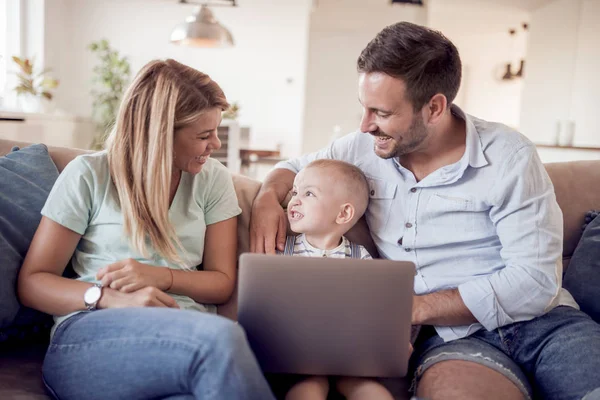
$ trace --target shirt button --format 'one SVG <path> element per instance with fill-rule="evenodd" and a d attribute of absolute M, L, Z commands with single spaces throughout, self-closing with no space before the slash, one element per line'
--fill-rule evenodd
<path fill-rule="evenodd" d="M 406 223 L 405 226 L 407 228 L 411 228 L 413 225 L 410 223 Z"/>
<path fill-rule="evenodd" d="M 402 237 L 397 241 L 398 245 L 402 245 L 403 239 Z"/>
<path fill-rule="evenodd" d="M 405 252 L 409 252 L 413 249 L 410 248 L 405 248 Z"/>
<path fill-rule="evenodd" d="M 371 190 L 370 193 L 371 196 L 375 195 L 375 191 L 373 190 Z"/>
<path fill-rule="evenodd" d="M 418 190 L 417 189 L 413 187 L 413 188 L 410 189 L 411 192 L 414 193 Z"/>

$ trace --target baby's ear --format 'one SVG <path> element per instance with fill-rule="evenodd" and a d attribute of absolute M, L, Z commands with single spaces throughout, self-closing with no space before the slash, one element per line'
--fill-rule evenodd
<path fill-rule="evenodd" d="M 340 206 L 340 210 L 336 219 L 336 223 L 341 225 L 344 224 L 350 223 L 353 219 L 355 215 L 355 210 L 354 206 L 350 203 L 345 203 Z"/>

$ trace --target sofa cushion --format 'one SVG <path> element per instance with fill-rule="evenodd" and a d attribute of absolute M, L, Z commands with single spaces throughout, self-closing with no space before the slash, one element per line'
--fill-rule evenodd
<path fill-rule="evenodd" d="M 600 206 L 600 190 L 596 187 L 600 181 L 600 160 L 586 160 L 545 164 L 546 169 L 552 181 L 555 191 L 557 200 L 563 213 L 564 227 L 563 256 L 568 257 L 572 255 L 578 243 L 582 233 L 581 228 L 585 212 Z"/>
<path fill-rule="evenodd" d="M 22 149 L 18 149 L 0 158 L 0 329 L 10 326 L 15 320 L 21 308 L 17 298 L 16 287 L 17 276 L 27 250 L 41 218 L 40 212 L 53 185 L 58 176 L 58 170 L 49 155 L 47 147 L 41 144 L 36 144 Z M 36 320 L 44 314 L 28 309 L 23 309 L 19 315 L 19 322 L 23 321 L 27 324 Z M 0 339 L 6 339 L 6 330 L 3 336 L 0 331 Z M 44 315 L 43 321 L 48 322 Z"/>
<path fill-rule="evenodd" d="M 595 321 L 600 323 L 600 300 L 599 296 L 600 290 L 600 217 L 597 212 L 589 212 L 586 216 L 586 225 L 584 225 L 584 231 L 578 245 L 575 250 L 565 274 L 563 281 L 563 285 L 573 296 L 582 310 L 592 317 Z"/>

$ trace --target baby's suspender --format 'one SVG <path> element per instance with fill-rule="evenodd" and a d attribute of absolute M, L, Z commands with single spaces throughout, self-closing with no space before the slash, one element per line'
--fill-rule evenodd
<path fill-rule="evenodd" d="M 292 235 L 287 236 L 284 250 L 283 255 L 292 256 L 294 252 L 294 249 L 296 236 Z M 350 250 L 350 257 L 354 259 L 361 259 L 361 252 L 360 245 L 351 242 Z"/>
<path fill-rule="evenodd" d="M 351 242 L 351 258 L 356 259 L 361 259 L 361 253 L 360 246 L 357 244 Z"/>
<path fill-rule="evenodd" d="M 287 256 L 293 256 L 295 243 L 296 236 L 292 235 L 288 236 L 287 236 L 285 245 L 284 252 L 283 254 Z"/>

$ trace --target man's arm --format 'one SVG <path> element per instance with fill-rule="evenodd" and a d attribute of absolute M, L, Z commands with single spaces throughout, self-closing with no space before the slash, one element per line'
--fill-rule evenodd
<path fill-rule="evenodd" d="M 292 170 L 281 168 L 276 168 L 269 173 L 262 184 L 260 189 L 256 197 L 257 199 L 261 196 L 272 196 L 280 205 L 284 200 L 293 187 L 293 182 L 297 172 L 293 172 Z"/>
<path fill-rule="evenodd" d="M 537 154 L 535 147 L 530 144 L 525 144 L 508 155 L 495 183 L 492 195 L 492 207 L 489 214 L 501 244 L 500 254 L 504 262 L 505 266 L 493 274 L 474 278 L 460 285 L 458 290 L 465 305 L 482 325 L 489 331 L 511 323 L 529 320 L 542 315 L 556 304 L 561 287 L 562 267 L 561 261 L 563 230 L 562 214 L 555 197 L 553 186 Z"/>
<path fill-rule="evenodd" d="M 461 297 L 458 289 L 449 289 L 425 295 L 413 296 L 412 325 L 431 325 L 446 326 L 469 325 L 478 321 L 466 306 Z"/>
<path fill-rule="evenodd" d="M 275 250 L 284 251 L 287 228 L 287 217 L 281 205 L 289 192 L 293 188 L 293 183 L 296 173 L 287 169 L 280 168 L 272 170 L 263 183 L 259 192 L 253 202 L 250 225 L 250 251 L 254 253 L 275 253 Z"/>

